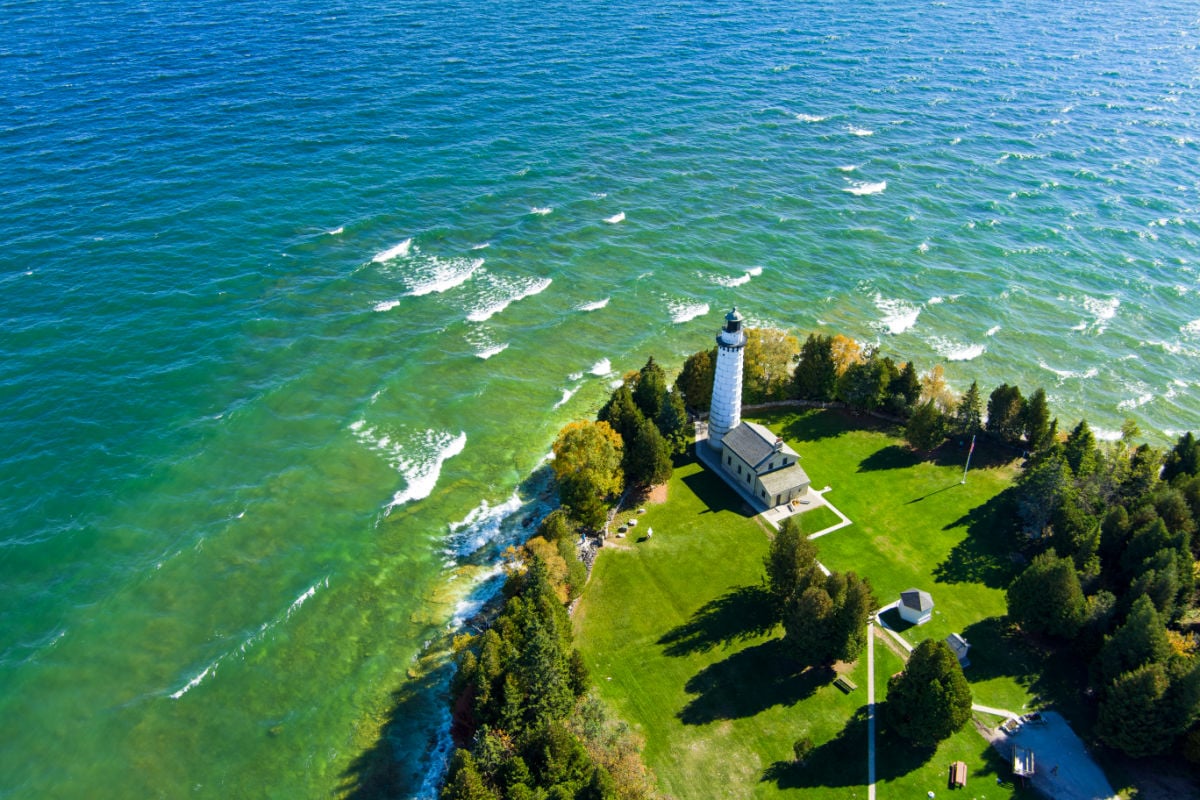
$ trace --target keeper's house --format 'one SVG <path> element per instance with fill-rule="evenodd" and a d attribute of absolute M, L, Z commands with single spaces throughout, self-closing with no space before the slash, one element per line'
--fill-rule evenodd
<path fill-rule="evenodd" d="M 798 454 L 767 428 L 752 422 L 742 422 L 725 434 L 720 455 L 722 468 L 730 481 L 738 483 L 767 507 L 784 505 L 807 495 L 811 481 L 798 462 Z"/>

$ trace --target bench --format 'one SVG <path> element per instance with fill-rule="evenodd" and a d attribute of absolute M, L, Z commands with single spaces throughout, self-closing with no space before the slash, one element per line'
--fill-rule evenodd
<path fill-rule="evenodd" d="M 950 764 L 950 788 L 956 788 L 965 787 L 967 779 L 967 765 L 963 761 L 958 761 Z"/>
<path fill-rule="evenodd" d="M 844 676 L 839 676 L 833 681 L 834 685 L 845 693 L 848 694 L 858 688 L 856 684 L 848 678 Z"/>

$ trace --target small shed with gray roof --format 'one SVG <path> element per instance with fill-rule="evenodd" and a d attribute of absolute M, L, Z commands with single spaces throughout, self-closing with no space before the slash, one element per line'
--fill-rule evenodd
<path fill-rule="evenodd" d="M 931 595 L 927 592 L 913 588 L 902 592 L 901 592 L 898 610 L 902 619 L 917 626 L 930 621 L 934 605 Z"/>
<path fill-rule="evenodd" d="M 767 507 L 783 505 L 804 496 L 808 491 L 811 482 L 799 462 L 799 455 L 780 438 L 763 426 L 750 422 L 742 422 L 724 435 L 720 465 L 730 480 L 739 484 Z"/>

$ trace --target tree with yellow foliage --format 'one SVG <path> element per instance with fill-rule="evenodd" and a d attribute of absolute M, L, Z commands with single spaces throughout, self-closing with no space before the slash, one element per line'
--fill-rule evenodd
<path fill-rule="evenodd" d="M 624 478 L 621 466 L 623 443 L 620 435 L 606 422 L 594 422 L 583 420 L 570 423 L 561 430 L 553 446 L 554 459 L 552 466 L 558 480 L 560 501 L 569 508 L 572 516 L 583 524 L 597 529 L 603 525 L 607 508 L 606 501 L 621 492 Z"/>

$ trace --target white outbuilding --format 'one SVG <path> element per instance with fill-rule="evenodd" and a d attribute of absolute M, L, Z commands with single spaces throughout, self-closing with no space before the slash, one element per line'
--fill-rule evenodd
<path fill-rule="evenodd" d="M 901 593 L 898 608 L 899 613 L 902 619 L 914 625 L 921 625 L 930 621 L 934 606 L 931 595 L 927 592 L 913 588 Z"/>

